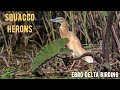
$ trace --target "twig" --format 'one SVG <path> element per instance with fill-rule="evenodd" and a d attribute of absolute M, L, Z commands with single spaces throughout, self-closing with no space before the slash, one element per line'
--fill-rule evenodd
<path fill-rule="evenodd" d="M 114 27 L 112 25 L 112 32 L 114 36 L 115 40 L 117 44 L 119 53 L 120 53 L 120 43 L 116 34 L 115 31 Z"/>
<path fill-rule="evenodd" d="M 45 74 L 54 74 L 65 73 L 69 73 L 74 71 L 76 70 L 69 70 L 65 71 L 59 71 L 49 72 L 45 72 Z"/>
<path fill-rule="evenodd" d="M 106 63 L 110 62 L 109 61 L 109 56 L 110 52 L 109 48 L 110 42 L 110 31 L 113 31 L 111 30 L 112 28 L 113 18 L 115 14 L 115 12 L 113 11 L 109 11 L 108 19 L 107 26 L 106 30 L 105 35 L 103 33 L 103 47 L 102 45 L 103 56 L 105 60 Z"/>
<path fill-rule="evenodd" d="M 80 57 L 69 59 L 70 60 L 79 60 L 86 56 L 92 56 L 92 57 L 94 56 L 90 53 L 86 53 L 80 56 Z M 56 56 L 63 59 L 65 59 L 59 56 Z"/>
<path fill-rule="evenodd" d="M 7 48 L 7 53 L 8 51 L 8 47 L 6 39 L 4 32 L 4 30 L 1 23 L 2 23 L 0 18 L 0 26 L 3 36 L 6 48 Z"/>
<path fill-rule="evenodd" d="M 115 62 L 110 64 L 110 66 L 112 66 L 119 63 L 119 61 L 117 61 Z"/>
<path fill-rule="evenodd" d="M 24 52 L 29 58 L 31 62 L 33 61 L 32 57 L 26 52 Z"/>
<path fill-rule="evenodd" d="M 6 59 L 5 56 L 0 56 L 0 58 L 2 58 L 8 68 L 9 66 L 10 68 L 9 64 Z"/>

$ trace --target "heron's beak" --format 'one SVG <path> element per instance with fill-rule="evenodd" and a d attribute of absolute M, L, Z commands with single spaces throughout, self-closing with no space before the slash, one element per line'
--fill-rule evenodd
<path fill-rule="evenodd" d="M 55 19 L 50 19 L 51 22 L 59 22 Z"/>

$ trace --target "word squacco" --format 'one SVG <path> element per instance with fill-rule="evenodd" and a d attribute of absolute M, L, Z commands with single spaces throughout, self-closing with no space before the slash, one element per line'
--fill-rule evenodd
<path fill-rule="evenodd" d="M 5 14 L 5 21 L 34 21 L 35 19 L 35 15 L 33 14 Z"/>
<path fill-rule="evenodd" d="M 22 22 L 26 22 L 24 21 L 29 22 L 31 21 L 32 23 L 35 19 L 35 15 L 33 13 L 29 13 L 25 14 L 26 13 L 21 14 L 17 13 L 19 14 L 8 13 L 10 14 L 5 14 L 4 17 L 5 17 L 5 21 L 14 22 L 18 21 L 17 22 L 17 23 Z M 20 33 L 25 33 L 23 32 L 29 33 L 27 32 L 31 33 L 32 31 L 32 25 L 18 25 L 14 24 L 16 25 L 7 25 L 7 32 L 12 33 L 17 33 L 15 32 Z"/>

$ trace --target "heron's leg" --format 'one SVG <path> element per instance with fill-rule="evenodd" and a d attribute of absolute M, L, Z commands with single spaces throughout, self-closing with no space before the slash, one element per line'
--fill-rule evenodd
<path fill-rule="evenodd" d="M 79 66 L 81 62 L 81 60 L 79 60 L 78 65 Z"/>
<path fill-rule="evenodd" d="M 69 71 L 72 70 L 73 67 L 76 62 L 74 59 L 73 62 L 69 70 Z M 75 58 L 75 54 L 73 53 L 71 53 L 73 57 L 74 58 Z"/>

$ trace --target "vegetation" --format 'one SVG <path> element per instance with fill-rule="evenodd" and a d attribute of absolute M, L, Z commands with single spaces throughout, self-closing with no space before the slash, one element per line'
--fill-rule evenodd
<path fill-rule="evenodd" d="M 1 11 L 0 14 L 0 78 L 3 79 L 9 79 L 13 78 L 18 79 L 25 79 L 40 78 L 44 79 L 49 78 L 53 79 L 60 78 L 68 79 L 71 78 L 71 72 L 76 71 L 83 72 L 87 71 L 100 72 L 110 71 L 119 72 L 120 68 L 120 21 L 119 23 L 120 16 L 120 12 L 118 11 L 18 11 L 20 12 L 12 11 Z M 56 23 L 49 22 L 49 19 L 54 18 L 59 16 L 64 17 L 68 22 L 70 31 L 73 31 L 77 36 L 81 42 L 84 48 L 86 48 L 93 56 L 96 63 L 92 65 L 87 63 L 83 61 L 80 63 L 77 61 L 71 71 L 68 70 L 71 66 L 73 62 L 73 60 L 69 60 L 72 58 L 69 50 L 65 48 L 65 44 L 69 41 L 65 39 L 60 39 L 59 31 L 58 29 L 60 25 Z M 5 16 L 3 16 L 7 13 L 11 13 L 15 14 L 16 13 L 23 14 L 34 13 L 35 15 L 35 20 L 33 21 L 21 21 L 13 22 L 5 21 Z M 22 25 L 32 25 L 32 33 L 8 33 L 7 30 L 7 25 Z M 36 71 L 33 73 L 34 69 Z"/>
<path fill-rule="evenodd" d="M 38 54 L 38 56 L 37 54 L 32 63 L 32 71 L 34 71 L 41 63 L 45 62 L 45 60 L 49 59 L 57 55 L 58 54 L 63 54 L 68 52 L 69 54 L 70 52 L 70 50 L 69 49 L 65 50 L 63 50 L 63 49 L 68 42 L 70 40 L 66 39 L 68 38 L 64 39 L 60 38 L 62 39 L 57 39 L 50 43 L 46 45 L 45 46 Z"/>

